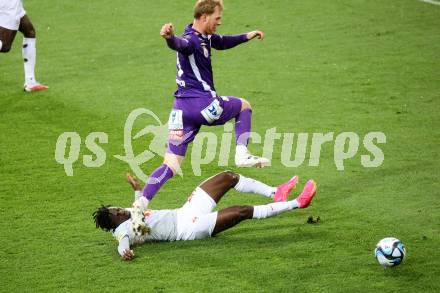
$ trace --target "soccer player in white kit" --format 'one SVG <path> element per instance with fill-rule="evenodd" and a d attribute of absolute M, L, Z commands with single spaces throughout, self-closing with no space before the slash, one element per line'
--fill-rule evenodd
<path fill-rule="evenodd" d="M 24 62 L 24 69 L 25 77 L 24 90 L 27 92 L 40 91 L 48 89 L 48 86 L 38 83 L 35 78 L 36 50 L 36 35 L 34 27 L 31 21 L 24 10 L 21 0 L 0 0 L 0 52 L 5 53 L 9 52 L 17 32 L 20 31 L 24 37 L 23 39 L 22 54 Z"/>
<path fill-rule="evenodd" d="M 135 256 L 131 246 L 148 242 L 157 241 L 195 240 L 213 236 L 236 225 L 245 219 L 259 219 L 271 217 L 290 210 L 308 207 L 316 193 L 316 184 L 312 179 L 307 182 L 302 192 L 296 199 L 288 201 L 288 195 L 298 181 L 298 177 L 294 176 L 287 182 L 276 187 L 272 187 L 253 179 L 226 170 L 206 180 L 195 189 L 185 204 L 181 208 L 170 210 L 153 210 L 147 209 L 143 211 L 143 225 L 138 230 L 133 228 L 131 218 L 136 210 L 117 207 L 102 206 L 92 214 L 97 228 L 110 231 L 118 242 L 118 252 L 124 260 L 130 260 Z M 232 188 L 240 192 L 259 194 L 273 200 L 275 195 L 284 197 L 282 201 L 275 202 L 264 205 L 256 206 L 245 205 L 241 206 L 233 206 L 217 211 L 213 211 L 220 199 Z M 135 196 L 141 196 L 141 188 L 139 183 L 135 178 L 128 174 L 127 179 L 135 191 Z"/>

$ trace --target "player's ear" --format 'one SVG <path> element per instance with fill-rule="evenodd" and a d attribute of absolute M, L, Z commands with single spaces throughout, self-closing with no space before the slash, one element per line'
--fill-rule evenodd
<path fill-rule="evenodd" d="M 203 14 L 201 17 L 202 23 L 206 23 L 208 20 L 208 15 L 207 14 Z"/>

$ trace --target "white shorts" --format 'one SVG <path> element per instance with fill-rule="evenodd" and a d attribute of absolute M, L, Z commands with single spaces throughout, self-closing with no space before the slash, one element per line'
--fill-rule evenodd
<path fill-rule="evenodd" d="M 177 240 L 192 240 L 210 237 L 214 229 L 217 218 L 217 212 L 212 212 L 216 205 L 215 201 L 203 190 L 199 187 L 197 187 L 187 201 L 181 208 L 177 210 Z"/>
<path fill-rule="evenodd" d="M 17 31 L 19 28 L 21 18 L 26 14 L 22 4 L 22 0 L 0 0 L 0 26 L 7 29 Z"/>

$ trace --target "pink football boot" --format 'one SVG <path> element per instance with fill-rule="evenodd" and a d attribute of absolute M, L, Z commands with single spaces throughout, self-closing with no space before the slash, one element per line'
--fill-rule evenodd
<path fill-rule="evenodd" d="M 309 180 L 306 184 L 302 192 L 296 199 L 297 203 L 298 201 L 299 208 L 305 208 L 309 206 L 312 200 L 316 193 L 317 186 L 315 182 L 313 180 Z"/>
<path fill-rule="evenodd" d="M 48 89 L 49 87 L 46 85 L 41 84 L 37 83 L 35 84 L 29 85 L 25 85 L 24 87 L 24 91 L 29 92 L 43 91 Z"/>
<path fill-rule="evenodd" d="M 273 198 L 274 202 L 279 202 L 286 201 L 290 192 L 294 187 L 296 184 L 298 180 L 298 176 L 293 176 L 289 181 L 278 186 Z"/>

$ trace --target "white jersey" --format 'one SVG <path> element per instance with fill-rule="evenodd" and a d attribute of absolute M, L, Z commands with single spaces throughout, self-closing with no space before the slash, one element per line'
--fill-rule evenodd
<path fill-rule="evenodd" d="M 198 186 L 181 208 L 172 210 L 150 210 L 148 209 L 144 211 L 144 222 L 150 229 L 149 235 L 141 236 L 135 236 L 132 225 L 130 220 L 125 221 L 114 230 L 113 235 L 119 243 L 118 247 L 118 251 L 121 256 L 124 256 L 124 251 L 130 249 L 130 246 L 152 241 L 166 241 L 202 239 L 211 236 L 215 226 L 217 218 L 217 212 L 212 212 L 216 205 L 215 201 L 204 191 Z"/>
<path fill-rule="evenodd" d="M 19 27 L 21 18 L 26 14 L 22 4 L 22 0 L 0 0 L 0 26 L 7 29 L 17 31 Z"/>
<path fill-rule="evenodd" d="M 133 230 L 130 219 L 119 225 L 114 231 L 113 234 L 117 241 L 121 241 L 123 238 L 128 237 L 129 243 L 130 245 L 137 244 L 141 244 L 145 242 L 152 241 L 172 241 L 176 240 L 177 236 L 177 210 L 146 210 L 144 213 L 145 216 L 144 219 L 145 224 L 150 228 L 150 232 L 148 235 L 140 236 L 135 236 Z"/>

